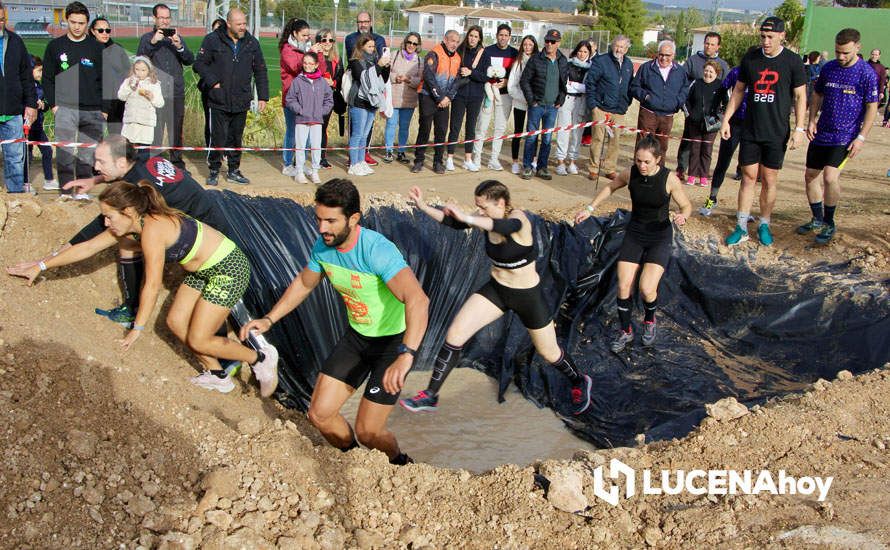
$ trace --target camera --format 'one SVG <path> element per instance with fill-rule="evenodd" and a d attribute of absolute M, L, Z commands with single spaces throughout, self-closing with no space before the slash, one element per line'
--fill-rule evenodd
<path fill-rule="evenodd" d="M 169 37 L 171 37 L 176 34 L 176 29 L 174 28 L 162 28 L 164 29 L 160 29 L 164 36 Z"/>

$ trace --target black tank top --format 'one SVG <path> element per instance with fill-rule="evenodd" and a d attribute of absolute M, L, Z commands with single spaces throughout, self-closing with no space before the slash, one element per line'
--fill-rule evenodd
<path fill-rule="evenodd" d="M 631 169 L 630 180 L 628 186 L 632 202 L 632 211 L 631 222 L 644 225 L 648 229 L 659 229 L 670 225 L 669 214 L 670 195 L 665 187 L 670 172 L 669 168 L 661 167 L 659 171 L 653 175 L 647 176 L 641 175 L 635 164 Z"/>
<path fill-rule="evenodd" d="M 533 237 L 533 243 L 527 246 L 519 244 L 508 235 L 504 236 L 504 241 L 497 244 L 492 243 L 486 232 L 485 247 L 486 253 L 494 266 L 505 269 L 517 269 L 533 263 L 537 260 L 537 254 L 536 245 Z"/>

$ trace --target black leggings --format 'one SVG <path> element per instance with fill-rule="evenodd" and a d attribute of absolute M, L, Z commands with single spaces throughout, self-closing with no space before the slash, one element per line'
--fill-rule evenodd
<path fill-rule="evenodd" d="M 514 133 L 525 131 L 525 127 L 526 111 L 518 108 L 513 108 L 514 124 Z M 511 144 L 512 159 L 516 161 L 520 159 L 520 150 L 521 138 L 513 138 Z"/>
<path fill-rule="evenodd" d="M 323 116 L 322 131 L 322 137 L 321 148 L 322 146 L 321 157 L 322 159 L 326 158 L 326 149 L 328 144 L 328 140 L 327 133 L 330 120 L 332 112 L 327 113 L 329 114 Z"/>
<path fill-rule="evenodd" d="M 482 98 L 474 99 L 468 99 L 460 96 L 456 96 L 451 105 L 451 114 L 448 141 L 453 142 L 459 139 L 461 123 L 465 121 L 464 139 L 469 141 L 463 145 L 466 154 L 472 153 L 473 149 L 473 144 L 470 140 L 475 139 L 475 132 L 476 124 L 481 108 L 482 102 Z M 447 154 L 453 154 L 457 145 L 451 144 L 447 146 Z"/>
<path fill-rule="evenodd" d="M 734 154 L 740 143 L 742 130 L 742 123 L 731 119 L 730 122 L 731 136 L 729 140 L 721 139 L 716 165 L 714 169 L 711 185 L 710 197 L 716 199 L 718 193 L 732 160 Z"/>

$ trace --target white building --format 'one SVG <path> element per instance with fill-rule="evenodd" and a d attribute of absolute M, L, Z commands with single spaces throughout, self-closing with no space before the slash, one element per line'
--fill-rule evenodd
<path fill-rule="evenodd" d="M 642 44 L 645 45 L 651 43 L 657 43 L 659 40 L 660 33 L 662 33 L 664 29 L 664 25 L 660 25 L 650 28 L 644 29 L 642 36 Z"/>
<path fill-rule="evenodd" d="M 597 22 L 598 18 L 596 14 L 570 14 L 554 12 L 536 12 L 505 8 L 434 5 L 427 5 L 405 9 L 409 20 L 409 30 L 419 33 L 425 39 L 440 39 L 448 29 L 463 32 L 471 25 L 479 25 L 483 30 L 483 38 L 486 43 L 495 41 L 497 25 L 505 23 L 511 26 L 514 38 L 530 34 L 541 40 L 548 29 L 557 29 L 562 33 L 578 31 L 583 27 L 593 27 Z"/>

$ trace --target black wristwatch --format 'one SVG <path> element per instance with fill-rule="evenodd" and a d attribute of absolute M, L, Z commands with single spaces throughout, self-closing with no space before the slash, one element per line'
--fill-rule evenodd
<path fill-rule="evenodd" d="M 397 352 L 399 355 L 407 353 L 411 355 L 412 357 L 416 357 L 417 351 L 409 347 L 402 342 L 397 348 Z"/>

